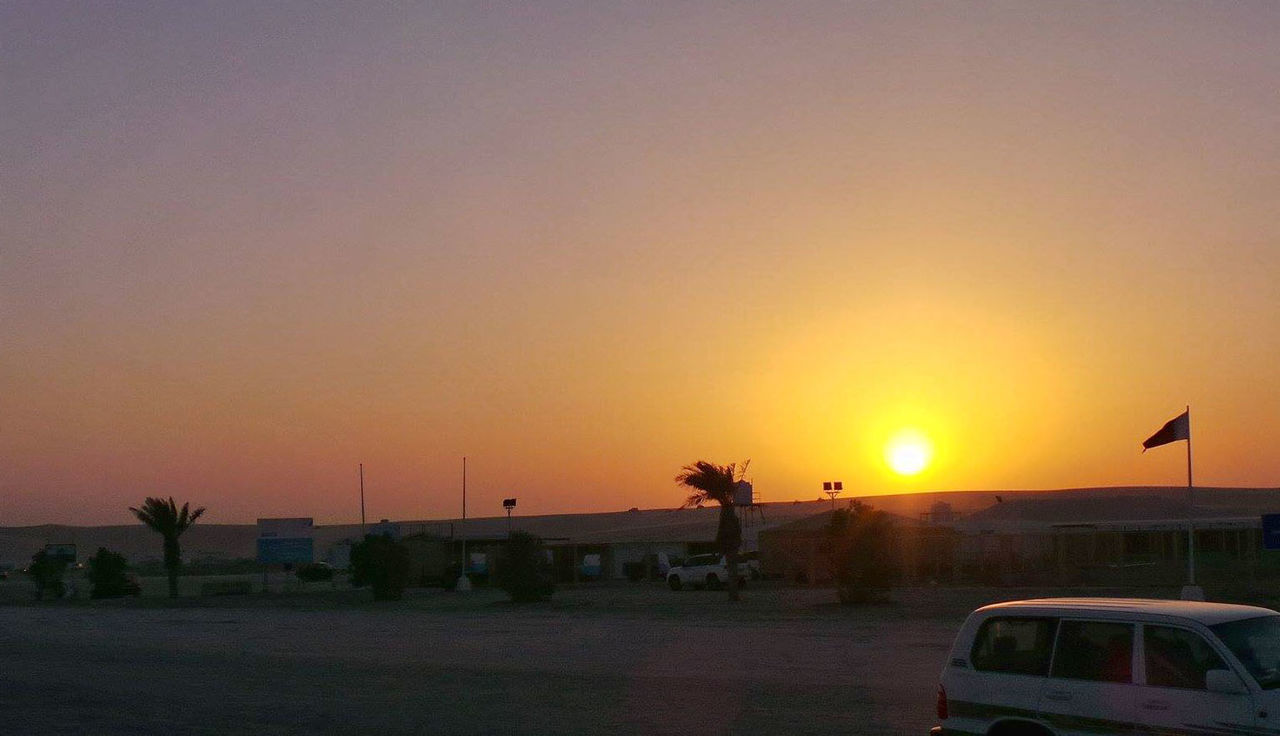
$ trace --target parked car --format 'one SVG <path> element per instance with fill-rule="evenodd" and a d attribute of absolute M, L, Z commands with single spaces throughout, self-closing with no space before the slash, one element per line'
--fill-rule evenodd
<path fill-rule="evenodd" d="M 1280 612 L 1258 607 L 1189 601 L 1084 598 L 1027 600 L 992 605 L 973 611 L 962 626 L 943 669 L 936 704 L 940 725 L 931 729 L 931 735 L 986 734 L 994 736 L 1076 736 L 1117 733 L 1244 734 L 1280 733 Z"/>
<path fill-rule="evenodd" d="M 680 590 L 685 587 L 717 589 L 723 586 L 729 579 L 726 561 L 723 556 L 716 554 L 693 555 L 668 570 L 667 580 L 671 590 Z M 749 571 L 740 564 L 740 584 L 745 584 Z"/>

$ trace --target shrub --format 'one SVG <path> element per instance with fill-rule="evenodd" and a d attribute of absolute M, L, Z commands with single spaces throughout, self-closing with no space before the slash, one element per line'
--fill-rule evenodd
<path fill-rule="evenodd" d="M 401 543 L 386 535 L 368 535 L 363 541 L 353 544 L 351 552 L 351 581 L 354 586 L 361 587 L 367 585 L 372 588 L 375 600 L 397 600 L 401 598 L 410 572 L 410 558 L 407 548 Z"/>
<path fill-rule="evenodd" d="M 885 513 L 861 505 L 854 508 L 834 511 L 828 530 L 831 538 L 831 551 L 838 598 L 841 603 L 848 604 L 862 603 L 882 598 L 892 587 L 896 574 L 893 553 L 893 523 Z"/>
<path fill-rule="evenodd" d="M 499 559 L 498 584 L 509 596 L 513 602 L 531 602 L 545 599 L 552 595 L 554 588 L 542 540 L 538 537 L 525 532 L 516 532 L 510 535 Z"/>
<path fill-rule="evenodd" d="M 37 600 L 42 600 L 47 592 L 53 598 L 61 598 L 66 590 L 62 579 L 67 563 L 62 559 L 49 556 L 44 549 L 34 554 L 27 572 L 35 584 L 35 595 Z"/>
<path fill-rule="evenodd" d="M 307 563 L 299 566 L 294 574 L 303 582 L 318 582 L 331 581 L 334 576 L 334 570 L 330 565 L 322 563 Z"/>
<path fill-rule="evenodd" d="M 126 558 L 122 555 L 100 547 L 98 552 L 88 560 L 88 578 L 91 585 L 90 598 L 109 598 L 122 597 L 134 592 L 126 573 L 128 567 Z"/>

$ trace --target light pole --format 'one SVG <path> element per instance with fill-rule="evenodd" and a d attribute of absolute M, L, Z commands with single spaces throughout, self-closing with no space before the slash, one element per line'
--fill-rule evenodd
<path fill-rule="evenodd" d="M 503 500 L 503 506 L 506 512 L 508 521 L 508 537 L 510 537 L 512 532 L 511 523 L 511 518 L 513 510 L 516 506 L 517 498 L 509 498 Z"/>
<path fill-rule="evenodd" d="M 832 508 L 833 514 L 836 509 L 835 501 L 837 496 L 843 491 L 843 485 L 842 481 L 823 481 L 823 492 L 830 497 L 832 504 Z"/>
<path fill-rule="evenodd" d="M 363 464 L 359 463 L 359 481 L 361 512 L 361 537 L 365 535 L 366 526 L 365 509 L 365 498 L 363 472 Z"/>
<path fill-rule="evenodd" d="M 462 537 L 461 541 L 462 557 L 460 573 L 456 586 L 456 590 L 460 592 L 471 591 L 471 585 L 467 573 L 467 561 L 465 528 L 466 512 L 466 458 L 464 455 L 462 465 L 462 517 L 460 526 L 462 526 Z"/>

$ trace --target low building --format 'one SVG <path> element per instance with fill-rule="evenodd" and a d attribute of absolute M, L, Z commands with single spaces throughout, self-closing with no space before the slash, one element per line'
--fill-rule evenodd
<path fill-rule="evenodd" d="M 1186 581 L 1188 564 L 1188 523 L 1194 524 L 1197 577 L 1209 584 L 1245 579 L 1271 579 L 1280 577 L 1280 557 L 1262 551 L 1261 512 L 1212 504 L 1189 506 L 1186 501 L 1154 496 L 1121 496 L 1108 498 L 1063 498 L 1007 501 L 958 521 L 952 526 L 962 535 L 956 562 L 961 578 L 999 584 L 1063 584 L 1176 586 Z"/>
<path fill-rule="evenodd" d="M 780 578 L 801 585 L 824 585 L 833 583 L 835 574 L 831 526 L 835 511 L 828 510 L 811 516 L 763 530 L 759 532 L 759 556 L 762 573 L 767 577 Z M 951 528 L 927 524 L 915 519 L 887 514 L 894 527 L 888 556 L 903 583 L 930 582 L 954 577 L 953 567 L 960 534 Z"/>

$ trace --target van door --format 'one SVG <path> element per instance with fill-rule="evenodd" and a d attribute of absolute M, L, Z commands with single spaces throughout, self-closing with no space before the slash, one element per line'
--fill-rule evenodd
<path fill-rule="evenodd" d="M 1133 683 L 1136 626 L 1127 622 L 1063 619 L 1060 623 L 1050 673 L 1040 699 L 1039 710 L 1042 718 L 1060 736 L 1078 736 L 1134 732 L 1135 687 Z"/>
<path fill-rule="evenodd" d="M 1252 695 L 1246 693 L 1234 694 L 1211 692 L 1206 689 L 1206 673 L 1211 670 L 1231 669 L 1225 660 L 1204 637 L 1190 629 L 1172 626 L 1144 624 L 1141 631 L 1142 675 L 1137 691 L 1138 716 L 1142 723 L 1171 730 L 1209 730 L 1220 731 L 1253 727 L 1255 711 Z"/>

